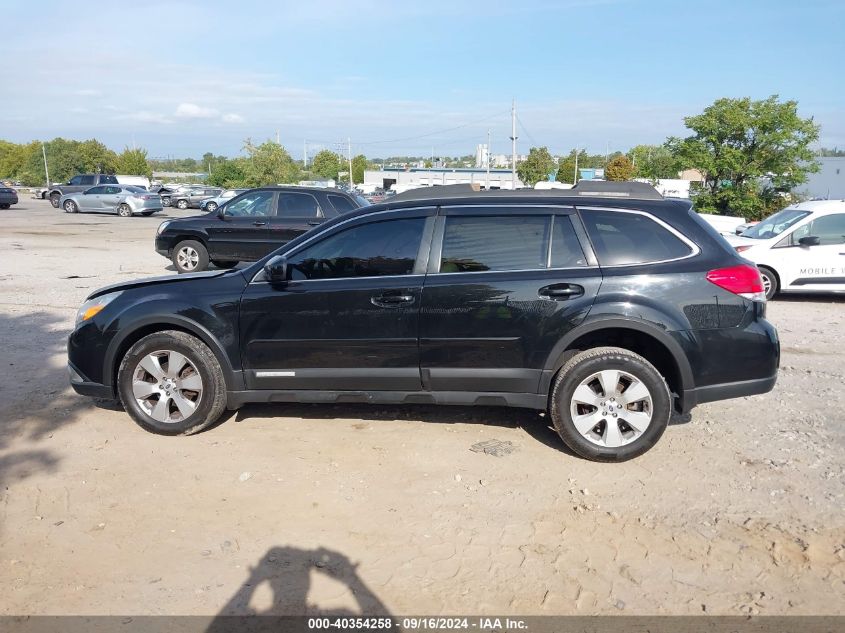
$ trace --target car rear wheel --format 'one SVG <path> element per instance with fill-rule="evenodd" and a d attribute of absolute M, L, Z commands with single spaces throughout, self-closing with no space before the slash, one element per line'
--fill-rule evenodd
<path fill-rule="evenodd" d="M 151 432 L 164 435 L 189 435 L 208 427 L 219 419 L 226 407 L 226 384 L 219 361 L 205 343 L 195 337 L 180 331 L 163 331 L 146 336 L 133 345 L 123 358 L 118 371 L 118 391 L 123 406 L 137 424 Z"/>
<path fill-rule="evenodd" d="M 671 395 L 664 379 L 654 366 L 641 356 L 623 348 L 601 347 L 578 353 L 566 363 L 556 377 L 550 399 L 550 416 L 557 431 L 565 443 L 578 455 L 594 461 L 619 462 L 639 456 L 654 446 L 663 434 L 671 415 Z"/>
<path fill-rule="evenodd" d="M 176 268 L 179 273 L 197 272 L 205 270 L 208 266 L 209 262 L 207 249 L 201 242 L 194 240 L 186 240 L 179 243 L 173 250 L 171 258 Z"/>
<path fill-rule="evenodd" d="M 59 204 L 61 196 L 60 194 L 56 193 L 55 194 L 51 194 L 49 199 L 51 203 L 54 208 L 59 208 Z"/>
<path fill-rule="evenodd" d="M 238 265 L 239 261 L 217 260 L 211 260 L 211 262 L 215 267 L 223 269 L 229 269 L 233 268 Z"/>
<path fill-rule="evenodd" d="M 2 210 L 8 209 L 10 208 L 10 204 L 7 204 L 3 203 L 5 204 L 0 204 L 0 209 L 4 209 Z"/>
<path fill-rule="evenodd" d="M 123 204 L 119 205 L 117 211 L 119 216 L 124 217 L 132 217 L 132 211 L 131 207 L 127 204 L 123 203 Z"/>
<path fill-rule="evenodd" d="M 171 206 L 171 198 L 168 196 L 162 196 L 161 198 L 163 206 L 167 207 Z"/>
<path fill-rule="evenodd" d="M 777 275 L 770 269 L 766 267 L 759 267 L 763 283 L 766 299 L 770 300 L 777 294 L 779 286 Z"/>
<path fill-rule="evenodd" d="M 213 202 L 210 202 L 206 204 L 206 211 L 210 212 L 214 212 L 216 211 L 218 207 L 217 203 Z"/>
<path fill-rule="evenodd" d="M 179 210 L 184 210 L 188 208 L 188 202 L 185 200 L 178 200 L 176 204 L 177 208 L 181 209 Z"/>
<path fill-rule="evenodd" d="M 66 213 L 78 213 L 78 208 L 76 204 L 73 200 L 68 200 L 64 203 L 63 207 Z"/>

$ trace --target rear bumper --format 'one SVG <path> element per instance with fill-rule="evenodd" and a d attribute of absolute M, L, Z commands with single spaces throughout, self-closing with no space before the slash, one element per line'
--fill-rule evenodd
<path fill-rule="evenodd" d="M 777 374 L 769 377 L 743 381 L 724 383 L 684 390 L 682 400 L 682 413 L 687 413 L 698 404 L 766 393 L 772 390 L 776 384 Z"/>
<path fill-rule="evenodd" d="M 90 381 L 70 363 L 68 363 L 68 369 L 71 386 L 77 394 L 97 398 L 110 399 L 114 398 L 114 393 L 111 387 L 98 383 Z"/>

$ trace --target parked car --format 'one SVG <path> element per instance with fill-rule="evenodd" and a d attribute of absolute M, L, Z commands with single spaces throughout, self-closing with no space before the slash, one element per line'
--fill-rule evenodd
<path fill-rule="evenodd" d="M 266 187 L 248 191 L 227 201 L 212 214 L 164 221 L 159 227 L 155 242 L 156 252 L 172 260 L 179 273 L 203 271 L 211 263 L 220 268 L 230 268 L 242 261 L 254 261 L 329 218 L 354 210 L 361 205 L 354 197 L 334 189 L 293 187 Z"/>
<path fill-rule="evenodd" d="M 661 438 L 673 410 L 687 412 L 699 403 L 763 393 L 774 388 L 779 360 L 778 332 L 766 319 L 761 274 L 682 201 L 626 199 L 532 190 L 410 199 L 358 209 L 331 219 L 243 269 L 133 281 L 96 290 L 82 306 L 68 344 L 71 383 L 78 394 L 120 399 L 129 415 L 146 430 L 167 435 L 192 434 L 214 423 L 226 411 L 250 402 L 305 402 L 424 403 L 515 406 L 547 411 L 560 437 L 579 455 L 600 461 L 621 461 L 642 454 Z M 242 194 L 251 197 L 283 194 L 274 188 Z"/>
<path fill-rule="evenodd" d="M 0 187 L 0 209 L 9 209 L 11 205 L 18 204 L 18 195 L 16 190 L 10 187 Z"/>
<path fill-rule="evenodd" d="M 81 174 L 73 177 L 65 184 L 52 186 L 46 196 L 50 201 L 54 208 L 60 208 L 60 200 L 64 195 L 82 192 L 96 185 L 117 185 L 119 184 L 115 176 L 110 174 Z"/>
<path fill-rule="evenodd" d="M 219 206 L 235 196 L 236 196 L 249 190 L 247 189 L 229 189 L 221 191 L 220 195 L 213 198 L 209 198 L 201 201 L 199 205 L 200 209 L 207 212 L 215 212 Z"/>
<path fill-rule="evenodd" d="M 222 192 L 221 188 L 192 187 L 181 191 L 175 192 L 170 195 L 170 205 L 183 210 L 190 208 L 199 208 L 201 201 L 219 196 Z"/>
<path fill-rule="evenodd" d="M 845 200 L 820 200 L 804 202 L 791 206 L 763 220 L 745 231 L 739 236 L 727 236 L 728 240 L 743 257 L 757 264 L 762 276 L 767 297 L 772 298 L 778 293 L 814 293 L 845 292 Z"/>
<path fill-rule="evenodd" d="M 123 217 L 130 217 L 136 214 L 147 216 L 162 210 L 161 196 L 149 192 L 140 187 L 128 185 L 98 185 L 79 193 L 62 195 L 59 203 L 66 213 L 88 212 L 115 213 Z"/>

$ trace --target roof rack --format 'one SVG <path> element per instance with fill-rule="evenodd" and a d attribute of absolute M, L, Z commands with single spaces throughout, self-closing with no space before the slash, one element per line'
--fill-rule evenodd
<path fill-rule="evenodd" d="M 629 198 L 653 200 L 660 200 L 665 198 L 653 186 L 647 183 L 631 181 L 580 180 L 570 191 L 580 196 L 624 198 Z"/>

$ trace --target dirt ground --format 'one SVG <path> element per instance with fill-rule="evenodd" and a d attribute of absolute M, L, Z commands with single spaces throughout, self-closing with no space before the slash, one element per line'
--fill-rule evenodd
<path fill-rule="evenodd" d="M 702 406 L 672 424 L 658 445 L 643 457 L 620 465 L 590 463 L 569 453 L 541 415 L 530 411 L 489 408 L 267 405 L 246 407 L 215 428 L 191 438 L 160 437 L 142 431 L 122 411 L 99 407 L 67 388 L 64 345 L 77 308 L 90 290 L 109 283 L 165 273 L 168 262 L 153 251 L 153 237 L 160 219 L 64 214 L 45 203 L 24 198 L 0 220 L 0 614 L 101 614 L 332 613 L 453 614 L 845 614 L 845 416 L 845 302 L 834 297 L 803 297 L 771 302 L 768 315 L 779 329 L 783 347 L 781 374 L 774 393 Z M 517 450 L 501 458 L 469 450 L 476 442 L 493 439 L 512 442 Z"/>

